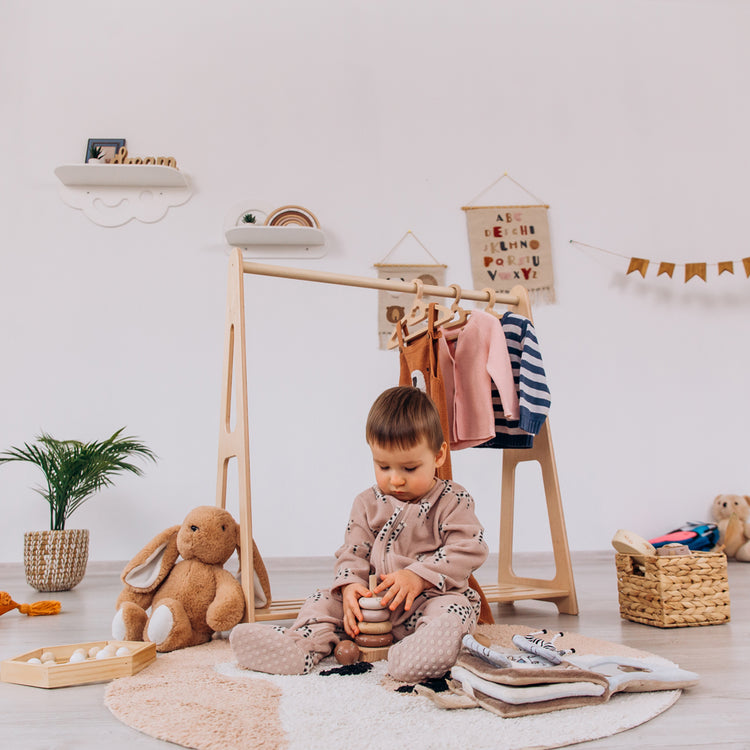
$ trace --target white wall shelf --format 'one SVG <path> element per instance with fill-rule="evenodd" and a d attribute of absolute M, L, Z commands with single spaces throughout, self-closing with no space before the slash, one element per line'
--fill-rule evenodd
<path fill-rule="evenodd" d="M 317 258 L 325 256 L 325 236 L 321 230 L 313 227 L 291 226 L 276 227 L 272 226 L 257 226 L 247 225 L 232 228 L 226 231 L 227 242 L 233 247 L 239 247 L 247 257 L 260 258 L 298 258 L 305 257 Z"/>
<path fill-rule="evenodd" d="M 175 168 L 162 165 L 136 165 L 92 164 L 63 164 L 54 170 L 61 183 L 60 196 L 66 204 L 82 211 L 93 223 L 109 227 L 121 226 L 134 218 L 145 223 L 153 223 L 164 217 L 170 207 L 181 205 L 188 201 L 192 192 L 187 176 Z"/>
<path fill-rule="evenodd" d="M 269 213 L 268 209 L 248 208 L 248 205 L 255 206 L 258 202 L 248 201 L 234 207 L 228 215 L 224 225 L 225 240 L 230 246 L 240 248 L 244 257 L 254 259 L 287 259 L 320 258 L 325 256 L 327 251 L 325 244 L 326 240 L 324 232 L 320 228 L 294 225 L 270 226 L 260 223 L 254 224 L 242 223 L 240 218 L 247 213 L 254 213 L 261 223 Z"/>

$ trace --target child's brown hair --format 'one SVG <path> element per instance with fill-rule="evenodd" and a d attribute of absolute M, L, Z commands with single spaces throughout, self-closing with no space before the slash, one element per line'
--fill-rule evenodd
<path fill-rule="evenodd" d="M 445 441 L 437 408 L 430 398 L 420 389 L 409 386 L 397 386 L 384 391 L 376 400 L 370 410 L 366 425 L 366 439 L 369 444 L 374 444 L 387 448 L 408 449 L 418 444 L 422 439 L 426 439 L 429 448 L 437 454 Z"/>

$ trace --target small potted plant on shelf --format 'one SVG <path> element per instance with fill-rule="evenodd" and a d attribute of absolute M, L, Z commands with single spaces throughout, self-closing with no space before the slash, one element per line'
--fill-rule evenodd
<path fill-rule="evenodd" d="M 104 162 L 99 161 L 103 155 L 102 147 L 96 144 L 92 144 L 90 148 L 89 155 L 86 163 L 93 164 L 99 164 Z"/>
<path fill-rule="evenodd" d="M 11 462 L 26 462 L 37 466 L 43 473 L 47 486 L 35 489 L 50 505 L 50 530 L 26 532 L 24 536 L 24 562 L 27 583 L 40 591 L 62 591 L 71 589 L 79 583 L 85 573 L 88 556 L 89 529 L 66 529 L 66 522 L 73 512 L 101 488 L 113 485 L 115 475 L 123 473 L 143 474 L 142 469 L 129 459 L 136 458 L 156 460 L 155 454 L 135 437 L 122 436 L 122 428 L 105 440 L 85 443 L 77 440 L 58 440 L 43 432 L 34 443 L 16 447 L 0 453 L 0 465 Z"/>
<path fill-rule="evenodd" d="M 241 220 L 243 224 L 256 224 L 257 220 L 256 216 L 252 213 L 247 212 L 242 216 Z"/>

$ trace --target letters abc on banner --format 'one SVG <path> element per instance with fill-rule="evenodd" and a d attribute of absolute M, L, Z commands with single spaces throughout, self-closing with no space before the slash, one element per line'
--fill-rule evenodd
<path fill-rule="evenodd" d="M 547 205 L 531 205 L 527 206 L 472 206 L 462 207 L 466 214 L 474 288 L 492 287 L 497 293 L 509 293 L 514 286 L 521 285 L 527 289 L 533 301 L 554 302 L 554 284 L 551 249 L 547 216 Z"/>

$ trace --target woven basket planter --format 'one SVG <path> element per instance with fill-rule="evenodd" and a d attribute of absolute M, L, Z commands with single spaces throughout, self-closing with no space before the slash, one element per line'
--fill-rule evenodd
<path fill-rule="evenodd" d="M 694 552 L 686 556 L 644 556 L 636 560 L 630 555 L 616 554 L 616 563 L 620 613 L 623 618 L 636 622 L 664 628 L 721 624 L 730 620 L 730 604 L 727 574 L 727 559 L 723 553 L 705 552 Z"/>
<path fill-rule="evenodd" d="M 85 573 L 88 559 L 89 530 L 73 529 L 26 532 L 24 536 L 24 559 L 26 580 L 28 584 L 39 591 L 45 592 L 63 591 L 71 589 L 81 581 Z"/>

